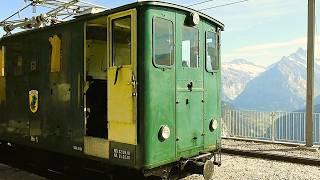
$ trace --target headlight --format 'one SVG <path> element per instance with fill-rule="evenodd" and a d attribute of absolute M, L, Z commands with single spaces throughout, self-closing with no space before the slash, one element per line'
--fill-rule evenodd
<path fill-rule="evenodd" d="M 192 24 L 194 25 L 198 25 L 200 21 L 200 17 L 198 13 L 194 12 L 190 14 L 192 20 Z"/>
<path fill-rule="evenodd" d="M 159 131 L 159 135 L 158 133 L 159 136 L 159 138 L 162 142 L 163 141 L 169 138 L 170 136 L 170 128 L 166 125 L 163 126 L 162 125 Z"/>
<path fill-rule="evenodd" d="M 210 131 L 213 131 L 217 129 L 218 127 L 218 121 L 214 119 L 213 118 L 210 122 L 210 123 L 209 127 Z"/>

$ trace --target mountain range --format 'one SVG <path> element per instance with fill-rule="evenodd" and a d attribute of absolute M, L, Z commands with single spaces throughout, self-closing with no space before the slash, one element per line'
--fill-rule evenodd
<path fill-rule="evenodd" d="M 240 109 L 246 109 L 262 111 L 293 111 L 299 109 L 303 109 L 305 105 L 306 91 L 306 50 L 301 48 L 288 56 L 282 57 L 279 61 L 266 68 L 254 64 L 246 60 L 238 59 L 227 63 L 223 63 L 222 68 L 223 100 Z M 318 60 L 315 63 L 315 96 L 319 96 L 320 82 L 320 64 Z M 317 100 L 315 104 L 320 103 L 320 96 L 315 98 Z"/>
<path fill-rule="evenodd" d="M 256 65 L 244 59 L 236 59 L 232 61 L 225 63 L 222 64 L 222 70 L 223 98 L 224 101 L 231 101 L 235 99 L 236 97 L 240 95 L 245 88 L 247 83 L 254 78 L 259 74 L 264 71 L 265 71 L 265 68 L 261 66 Z"/>

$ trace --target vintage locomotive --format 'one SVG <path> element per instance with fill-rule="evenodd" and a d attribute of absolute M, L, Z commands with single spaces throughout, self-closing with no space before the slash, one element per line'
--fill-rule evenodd
<path fill-rule="evenodd" d="M 204 14 L 188 8 L 168 3 L 152 1 L 145 1 L 130 4 L 96 14 L 84 15 L 63 23 L 33 30 L 17 33 L 0 39 L 0 141 L 4 144 L 17 145 L 33 149 L 56 153 L 62 155 L 94 160 L 106 166 L 133 169 L 146 176 L 156 176 L 168 178 L 183 174 L 205 172 L 205 178 L 211 178 L 213 164 L 220 165 L 221 103 L 220 39 L 224 24 Z"/>

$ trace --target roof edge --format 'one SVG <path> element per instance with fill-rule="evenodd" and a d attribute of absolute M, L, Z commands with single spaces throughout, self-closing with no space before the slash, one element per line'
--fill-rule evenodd
<path fill-rule="evenodd" d="M 173 3 L 158 1 L 139 1 L 141 2 L 136 2 L 131 4 L 138 4 L 139 6 L 148 5 L 161 6 L 166 7 L 170 7 L 186 11 L 191 12 L 195 12 L 199 14 L 201 16 L 209 20 L 214 22 L 215 23 L 220 27 L 222 31 L 224 30 L 225 26 L 223 23 L 212 17 L 199 11 L 195 10 L 194 9 L 179 5 Z"/>

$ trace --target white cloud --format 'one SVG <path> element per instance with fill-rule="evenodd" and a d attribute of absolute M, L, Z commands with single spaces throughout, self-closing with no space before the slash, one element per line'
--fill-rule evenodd
<path fill-rule="evenodd" d="M 276 48 L 287 48 L 293 46 L 298 46 L 302 47 L 305 46 L 306 42 L 306 38 L 297 38 L 299 39 L 289 40 L 291 41 L 281 42 L 269 43 L 254 45 L 241 48 L 237 49 L 237 51 L 242 52 L 248 52 L 264 50 L 268 50 Z"/>
<path fill-rule="evenodd" d="M 229 61 L 234 59 L 241 58 L 247 59 L 257 64 L 263 65 L 266 66 L 271 64 L 281 59 L 281 57 L 286 56 L 294 52 L 299 48 L 303 48 L 306 49 L 307 45 L 307 41 L 306 37 L 300 37 L 302 38 L 298 38 L 287 41 L 279 42 L 266 43 L 247 46 L 236 49 L 229 52 L 222 52 L 222 59 L 225 61 Z M 320 58 L 320 44 L 318 44 L 316 39 L 315 48 L 315 57 Z M 316 37 L 320 40 L 320 36 Z"/>

